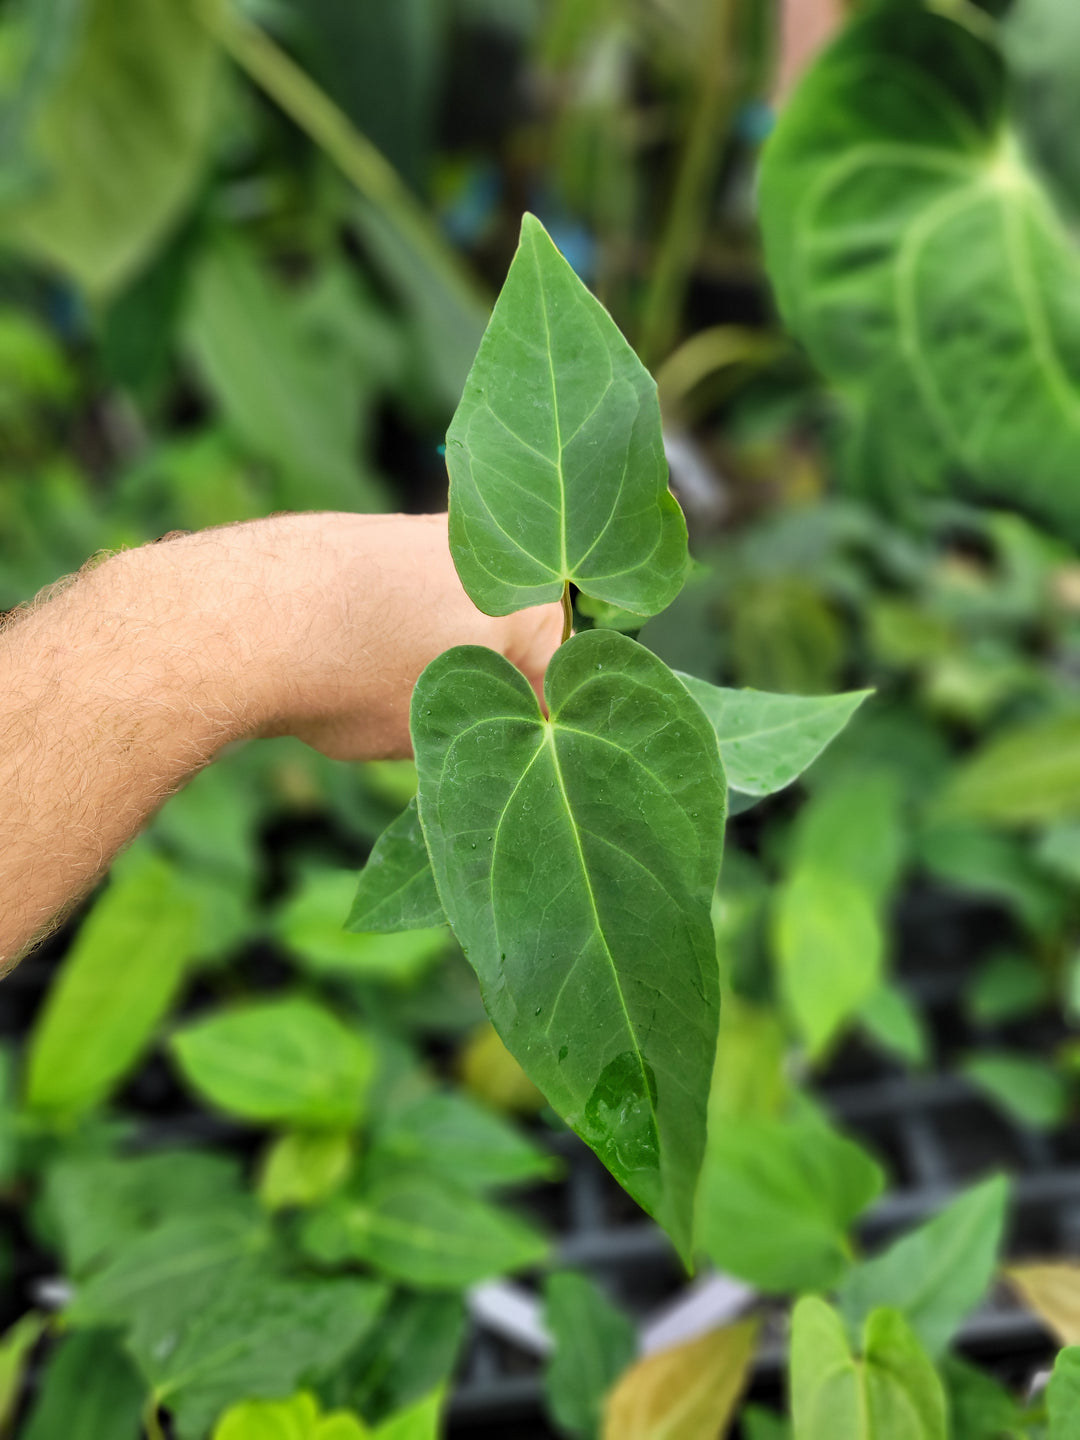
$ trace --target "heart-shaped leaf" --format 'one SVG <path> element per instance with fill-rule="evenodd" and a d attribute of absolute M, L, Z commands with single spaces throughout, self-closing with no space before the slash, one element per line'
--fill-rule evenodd
<path fill-rule="evenodd" d="M 656 386 L 601 304 L 587 291 L 534 216 L 525 215 L 519 245 L 447 435 L 450 546 L 465 590 L 484 612 L 496 615 L 559 599 L 567 582 L 638 615 L 650 615 L 668 606 L 681 587 L 687 566 L 686 527 L 680 508 L 668 489 Z"/>
<path fill-rule="evenodd" d="M 413 693 L 412 730 L 419 774 L 419 809 L 441 898 L 456 934 L 478 974 L 489 1016 L 524 1070 L 631 1194 L 666 1228 L 683 1254 L 688 1254 L 694 1191 L 704 1146 L 705 1116 L 718 1024 L 718 977 L 710 904 L 720 866 L 726 803 L 715 733 L 681 682 L 650 651 L 612 631 L 578 634 L 559 649 L 546 672 L 547 719 L 525 677 L 498 654 L 471 646 L 448 651 L 429 665 Z"/>
<path fill-rule="evenodd" d="M 962 24 L 915 5 L 877 5 L 850 26 L 807 76 L 783 114 L 762 162 L 761 211 L 768 266 L 786 322 L 827 376 L 842 387 L 861 423 L 864 471 L 880 485 L 883 469 L 897 488 L 960 470 L 981 490 L 1027 506 L 1080 534 L 1080 327 L 1074 302 L 1080 266 L 1071 236 L 1008 124 L 1006 78 L 999 54 Z"/>

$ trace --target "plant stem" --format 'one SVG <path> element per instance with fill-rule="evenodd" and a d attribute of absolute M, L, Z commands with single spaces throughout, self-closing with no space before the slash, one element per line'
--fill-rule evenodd
<path fill-rule="evenodd" d="M 210 0 L 201 7 L 204 21 L 238 66 L 319 146 L 361 195 L 381 210 L 465 306 L 489 306 L 486 298 L 451 246 L 443 238 L 427 212 L 385 156 L 351 122 L 344 113 L 260 27 L 245 19 L 233 6 L 219 6 Z"/>
<path fill-rule="evenodd" d="M 710 0 L 711 23 L 706 26 L 696 98 L 643 308 L 638 350 L 644 364 L 650 368 L 666 356 L 677 330 L 692 265 L 700 247 L 715 178 L 720 165 L 736 99 L 733 59 L 739 0 Z"/>
<path fill-rule="evenodd" d="M 156 1393 L 151 1392 L 144 1407 L 143 1426 L 148 1440 L 167 1440 L 160 1421 L 158 1401 Z"/>
<path fill-rule="evenodd" d="M 561 600 L 563 612 L 563 630 L 560 644 L 564 643 L 571 637 L 573 629 L 573 610 L 570 592 L 570 585 L 568 580 L 565 584 Z"/>

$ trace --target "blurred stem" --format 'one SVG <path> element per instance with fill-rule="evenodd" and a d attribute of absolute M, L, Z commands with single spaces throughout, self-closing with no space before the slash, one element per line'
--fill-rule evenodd
<path fill-rule="evenodd" d="M 564 643 L 571 637 L 573 629 L 573 609 L 570 591 L 570 582 L 566 580 L 562 596 L 563 624 L 563 630 L 560 644 Z"/>
<path fill-rule="evenodd" d="M 650 368 L 666 355 L 676 335 L 692 266 L 699 251 L 705 228 L 708 208 L 734 110 L 736 95 L 734 54 L 739 0 L 711 0 L 709 19 L 703 40 L 701 69 L 686 140 L 679 161 L 670 204 L 657 249 L 643 308 L 638 349 L 644 364 Z"/>
<path fill-rule="evenodd" d="M 167 1440 L 160 1421 L 158 1401 L 156 1393 L 151 1393 L 146 1402 L 143 1417 L 143 1427 L 148 1440 Z"/>
<path fill-rule="evenodd" d="M 262 29 L 228 6 L 206 0 L 202 7 L 203 19 L 238 66 L 316 143 L 359 192 L 391 219 L 399 231 L 466 306 L 490 305 L 453 248 L 445 241 L 425 209 L 383 154 L 354 126 L 346 115 Z"/>

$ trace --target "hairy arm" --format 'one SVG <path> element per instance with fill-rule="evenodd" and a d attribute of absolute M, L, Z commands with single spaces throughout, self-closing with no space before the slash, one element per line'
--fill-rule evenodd
<path fill-rule="evenodd" d="M 361 759 L 409 754 L 408 709 L 413 683 L 430 659 L 453 644 L 480 643 L 504 653 L 538 685 L 561 632 L 560 608 L 546 606 L 496 620 L 476 610 L 457 581 L 447 546 L 445 517 L 357 516 L 343 514 L 284 516 L 197 534 L 115 555 L 12 618 L 0 630 L 0 967 L 7 968 L 79 898 L 161 803 L 232 740 L 293 733 L 334 758 Z"/>

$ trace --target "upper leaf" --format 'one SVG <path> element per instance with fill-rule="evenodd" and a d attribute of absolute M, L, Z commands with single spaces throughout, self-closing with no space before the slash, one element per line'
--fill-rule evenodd
<path fill-rule="evenodd" d="M 687 564 L 686 527 L 680 508 L 668 489 L 656 386 L 600 303 L 587 291 L 534 216 L 524 216 L 519 245 L 447 435 L 451 550 L 465 590 L 484 612 L 496 615 L 559 599 L 568 581 L 595 597 L 645 616 L 665 608 L 680 590 Z"/>
<path fill-rule="evenodd" d="M 418 767 L 420 813 L 441 898 L 456 934 L 479 976 L 486 1007 L 505 1044 L 552 1104 L 639 1202 L 663 1224 L 684 1254 L 688 1253 L 694 1190 L 704 1145 L 705 1117 L 718 1023 L 718 974 L 710 905 L 721 862 L 726 791 L 714 733 L 681 682 L 642 646 L 613 632 L 593 631 L 575 637 L 559 649 L 546 672 L 547 720 L 524 676 L 495 652 L 470 646 L 448 651 L 429 665 L 413 692 L 412 729 Z"/>
<path fill-rule="evenodd" d="M 962 25 L 913 4 L 870 7 L 809 72 L 781 119 L 764 156 L 760 207 L 768 266 L 787 323 L 828 376 L 844 388 L 861 423 L 864 470 L 880 484 L 883 469 L 896 487 L 961 471 L 982 491 L 1022 504 L 1080 534 L 1080 330 L 1073 298 L 1080 275 L 1080 262 L 1066 227 L 1007 124 L 1005 75 L 999 55 Z"/>

